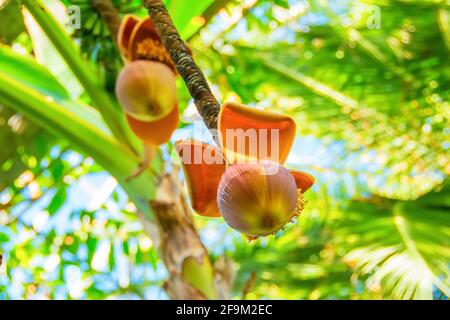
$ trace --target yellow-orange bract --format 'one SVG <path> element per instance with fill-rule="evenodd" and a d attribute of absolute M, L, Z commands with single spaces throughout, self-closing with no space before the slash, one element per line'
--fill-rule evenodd
<path fill-rule="evenodd" d="M 177 129 L 179 122 L 179 113 L 178 106 L 175 106 L 169 114 L 165 117 L 159 120 L 149 122 L 143 121 L 138 120 L 127 114 L 126 115 L 127 121 L 134 133 L 144 142 L 149 145 L 153 145 L 154 146 L 166 143 L 170 140 L 172 133 Z"/>
<path fill-rule="evenodd" d="M 296 170 L 292 170 L 290 171 L 294 178 L 296 183 L 297 188 L 301 190 L 302 192 L 306 192 L 309 188 L 311 188 L 315 181 L 314 177 L 311 175 L 305 172 L 295 171 Z"/>
<path fill-rule="evenodd" d="M 128 50 L 132 31 L 139 22 L 140 21 L 138 17 L 133 15 L 125 15 L 122 21 L 119 29 L 117 41 L 120 53 L 121 53 L 125 60 L 129 60 L 130 58 L 129 52 Z"/>
<path fill-rule="evenodd" d="M 147 39 L 152 39 L 157 41 L 161 44 L 161 41 L 157 32 L 154 25 L 149 18 L 145 18 L 139 22 L 134 28 L 131 33 L 130 37 L 130 41 L 128 45 L 128 50 L 130 58 L 132 61 L 140 58 L 138 54 L 138 44 Z"/>
<path fill-rule="evenodd" d="M 133 15 L 125 15 L 119 28 L 118 39 L 119 49 L 124 60 L 129 62 L 143 59 L 161 62 L 168 66 L 175 73 L 177 73 L 176 68 L 168 52 L 164 46 L 151 19 L 149 18 L 140 19 Z"/>

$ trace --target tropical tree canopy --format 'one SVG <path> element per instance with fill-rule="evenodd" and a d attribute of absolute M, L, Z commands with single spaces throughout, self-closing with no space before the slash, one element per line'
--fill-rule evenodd
<path fill-rule="evenodd" d="M 298 0 L 163 0 L 175 26 L 192 57 L 203 72 L 218 103 L 235 102 L 257 109 L 291 116 L 296 124 L 295 139 L 284 167 L 309 172 L 316 182 L 304 196 L 305 206 L 299 217 L 273 235 L 252 240 L 229 226 L 224 219 L 201 216 L 194 211 L 176 148 L 176 141 L 200 136 L 204 142 L 215 143 L 198 112 L 189 84 L 180 68 L 176 80 L 179 122 L 169 142 L 152 149 L 151 155 L 131 129 L 115 93 L 116 80 L 127 63 L 117 39 L 118 23 L 128 15 L 142 19 L 153 16 L 140 0 L 0 0 L 0 258 L 0 299 L 157 299 L 178 298 L 173 288 L 183 288 L 183 297 L 250 299 L 448 299 L 450 292 L 450 138 L 450 65 L 450 11 L 448 0 L 372 0 L 346 1 Z M 186 213 L 179 227 L 168 216 L 172 209 L 161 209 L 162 198 L 171 196 L 173 207 Z M 175 251 L 167 238 L 181 239 L 187 250 Z M 193 249 L 201 251 L 201 262 L 190 260 Z M 162 187 L 166 173 L 177 184 Z M 165 124 L 152 131 L 166 130 Z M 170 49 L 174 65 L 179 66 Z"/>

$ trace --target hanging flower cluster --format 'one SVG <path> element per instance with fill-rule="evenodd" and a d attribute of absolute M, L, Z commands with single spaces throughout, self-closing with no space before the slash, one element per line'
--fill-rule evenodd
<path fill-rule="evenodd" d="M 251 239 L 275 233 L 300 214 L 304 206 L 303 194 L 314 184 L 314 178 L 308 173 L 286 169 L 283 165 L 289 154 L 295 137 L 296 125 L 291 117 L 271 112 L 259 110 L 235 103 L 227 103 L 222 106 L 218 119 L 218 132 L 220 148 L 196 140 L 178 141 L 175 147 L 182 161 L 182 165 L 189 191 L 189 196 L 193 210 L 200 215 L 211 217 L 223 217 L 230 227 L 243 233 Z"/>
<path fill-rule="evenodd" d="M 178 127 L 179 119 L 178 101 L 176 94 L 176 69 L 153 24 L 149 18 L 141 20 L 133 15 L 126 15 L 122 21 L 118 35 L 118 44 L 122 57 L 126 64 L 119 76 L 116 83 L 116 97 L 124 109 L 128 123 L 135 134 L 147 145 L 156 146 L 168 142 L 174 130 Z"/>
<path fill-rule="evenodd" d="M 289 155 L 295 136 L 296 125 L 291 117 L 271 112 L 259 110 L 235 103 L 227 103 L 222 106 L 218 119 L 218 134 L 220 148 L 193 140 L 176 142 L 175 147 L 181 159 L 189 191 L 190 200 L 194 211 L 201 215 L 212 217 L 223 217 L 229 226 L 243 233 L 251 239 L 275 233 L 300 214 L 304 207 L 303 194 L 314 184 L 314 177 L 304 172 L 288 170 L 283 165 Z M 147 145 L 154 146 L 167 142 L 178 125 L 179 114 L 175 83 L 176 69 L 153 24 L 149 18 L 141 20 L 129 14 L 123 20 L 119 30 L 118 43 L 121 53 L 126 65 L 119 76 L 116 85 L 116 95 L 125 111 L 128 123 L 137 136 Z"/>

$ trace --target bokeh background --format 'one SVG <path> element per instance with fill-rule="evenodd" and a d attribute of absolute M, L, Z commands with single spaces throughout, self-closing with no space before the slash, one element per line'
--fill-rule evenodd
<path fill-rule="evenodd" d="M 450 230 L 450 187 L 448 181 L 450 170 L 450 89 L 450 10 L 448 1 L 414 0 L 337 1 L 307 0 L 166 0 L 169 11 L 220 101 L 238 101 L 249 105 L 292 115 L 297 121 L 298 135 L 287 166 L 309 172 L 317 178 L 316 184 L 307 195 L 308 205 L 299 220 L 275 236 L 249 243 L 220 219 L 194 217 L 202 239 L 215 260 L 224 254 L 233 260 L 236 273 L 233 297 L 259 299 L 449 299 Z M 6 105 L 0 105 L 0 252 L 4 255 L 0 271 L 0 299 L 167 299 L 161 286 L 167 275 L 150 239 L 126 194 L 113 178 L 88 155 L 77 152 L 69 141 L 55 137 Z M 88 98 L 39 27 L 15 0 L 0 0 L 0 37 L 2 46 L 10 46 L 19 55 L 31 55 L 57 77 L 73 98 L 89 103 Z M 63 24 L 67 19 L 65 6 L 78 5 L 81 9 L 81 29 L 69 30 L 85 56 L 100 67 L 101 76 L 111 91 L 122 63 L 104 23 L 86 0 L 49 0 L 44 2 Z M 195 107 L 180 80 L 179 93 L 182 122 L 172 141 L 203 131 Z M 139 1 L 113 0 L 120 12 L 145 16 Z M 163 148 L 166 161 L 176 161 L 170 144 Z"/>

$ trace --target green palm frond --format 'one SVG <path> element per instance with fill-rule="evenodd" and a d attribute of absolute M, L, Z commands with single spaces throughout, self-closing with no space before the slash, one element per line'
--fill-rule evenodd
<path fill-rule="evenodd" d="M 295 223 L 288 225 L 287 229 L 276 236 L 258 240 L 250 245 L 246 243 L 237 243 L 232 257 L 240 266 L 235 290 L 238 297 L 248 278 L 253 271 L 256 275 L 256 284 L 247 297 L 253 299 L 267 298 L 286 299 L 349 299 L 355 294 L 366 298 L 371 297 L 352 287 L 351 279 L 352 271 L 342 259 L 344 252 L 337 246 L 333 244 L 334 228 L 341 213 L 336 204 L 322 192 L 307 194 L 308 206 Z"/>
<path fill-rule="evenodd" d="M 343 224 L 339 226 L 338 233 L 343 235 L 336 239 L 350 250 L 345 257 L 345 261 L 359 274 L 367 277 L 367 285 L 370 290 L 382 292 L 385 296 L 396 299 L 433 299 L 436 291 L 448 297 L 450 293 L 450 272 L 448 264 L 450 257 L 449 241 L 450 235 L 450 217 L 448 213 L 449 206 L 444 203 L 430 202 L 426 196 L 415 201 L 407 202 L 397 202 L 383 201 L 377 205 L 361 202 L 353 202 L 346 210 Z M 447 187 L 432 196 L 448 197 L 450 189 Z"/>
<path fill-rule="evenodd" d="M 434 192 L 415 201 L 395 201 L 383 198 L 357 199 L 348 204 L 331 200 L 321 193 L 309 196 L 308 206 L 297 222 L 289 227 L 281 236 L 260 240 L 255 245 L 237 244 L 233 257 L 240 266 L 236 288 L 237 293 L 243 287 L 251 272 L 255 272 L 258 278 L 250 298 L 261 298 L 280 297 L 288 299 L 333 299 L 337 298 L 394 299 L 430 299 L 449 296 L 450 272 L 448 265 L 450 258 L 450 222 L 448 197 L 450 189 L 446 187 L 439 192 Z"/>
<path fill-rule="evenodd" d="M 122 61 L 114 42 L 112 41 L 110 32 L 105 22 L 102 18 L 99 12 L 97 12 L 91 4 L 91 0 L 64 0 L 66 6 L 77 6 L 80 10 L 80 17 L 81 27 L 74 31 L 73 37 L 79 41 L 81 50 L 90 60 L 98 64 L 104 75 L 106 87 L 112 90 L 118 73 L 122 65 Z M 134 13 L 142 11 L 141 1 L 137 0 L 113 0 L 112 3 L 121 14 Z"/>

